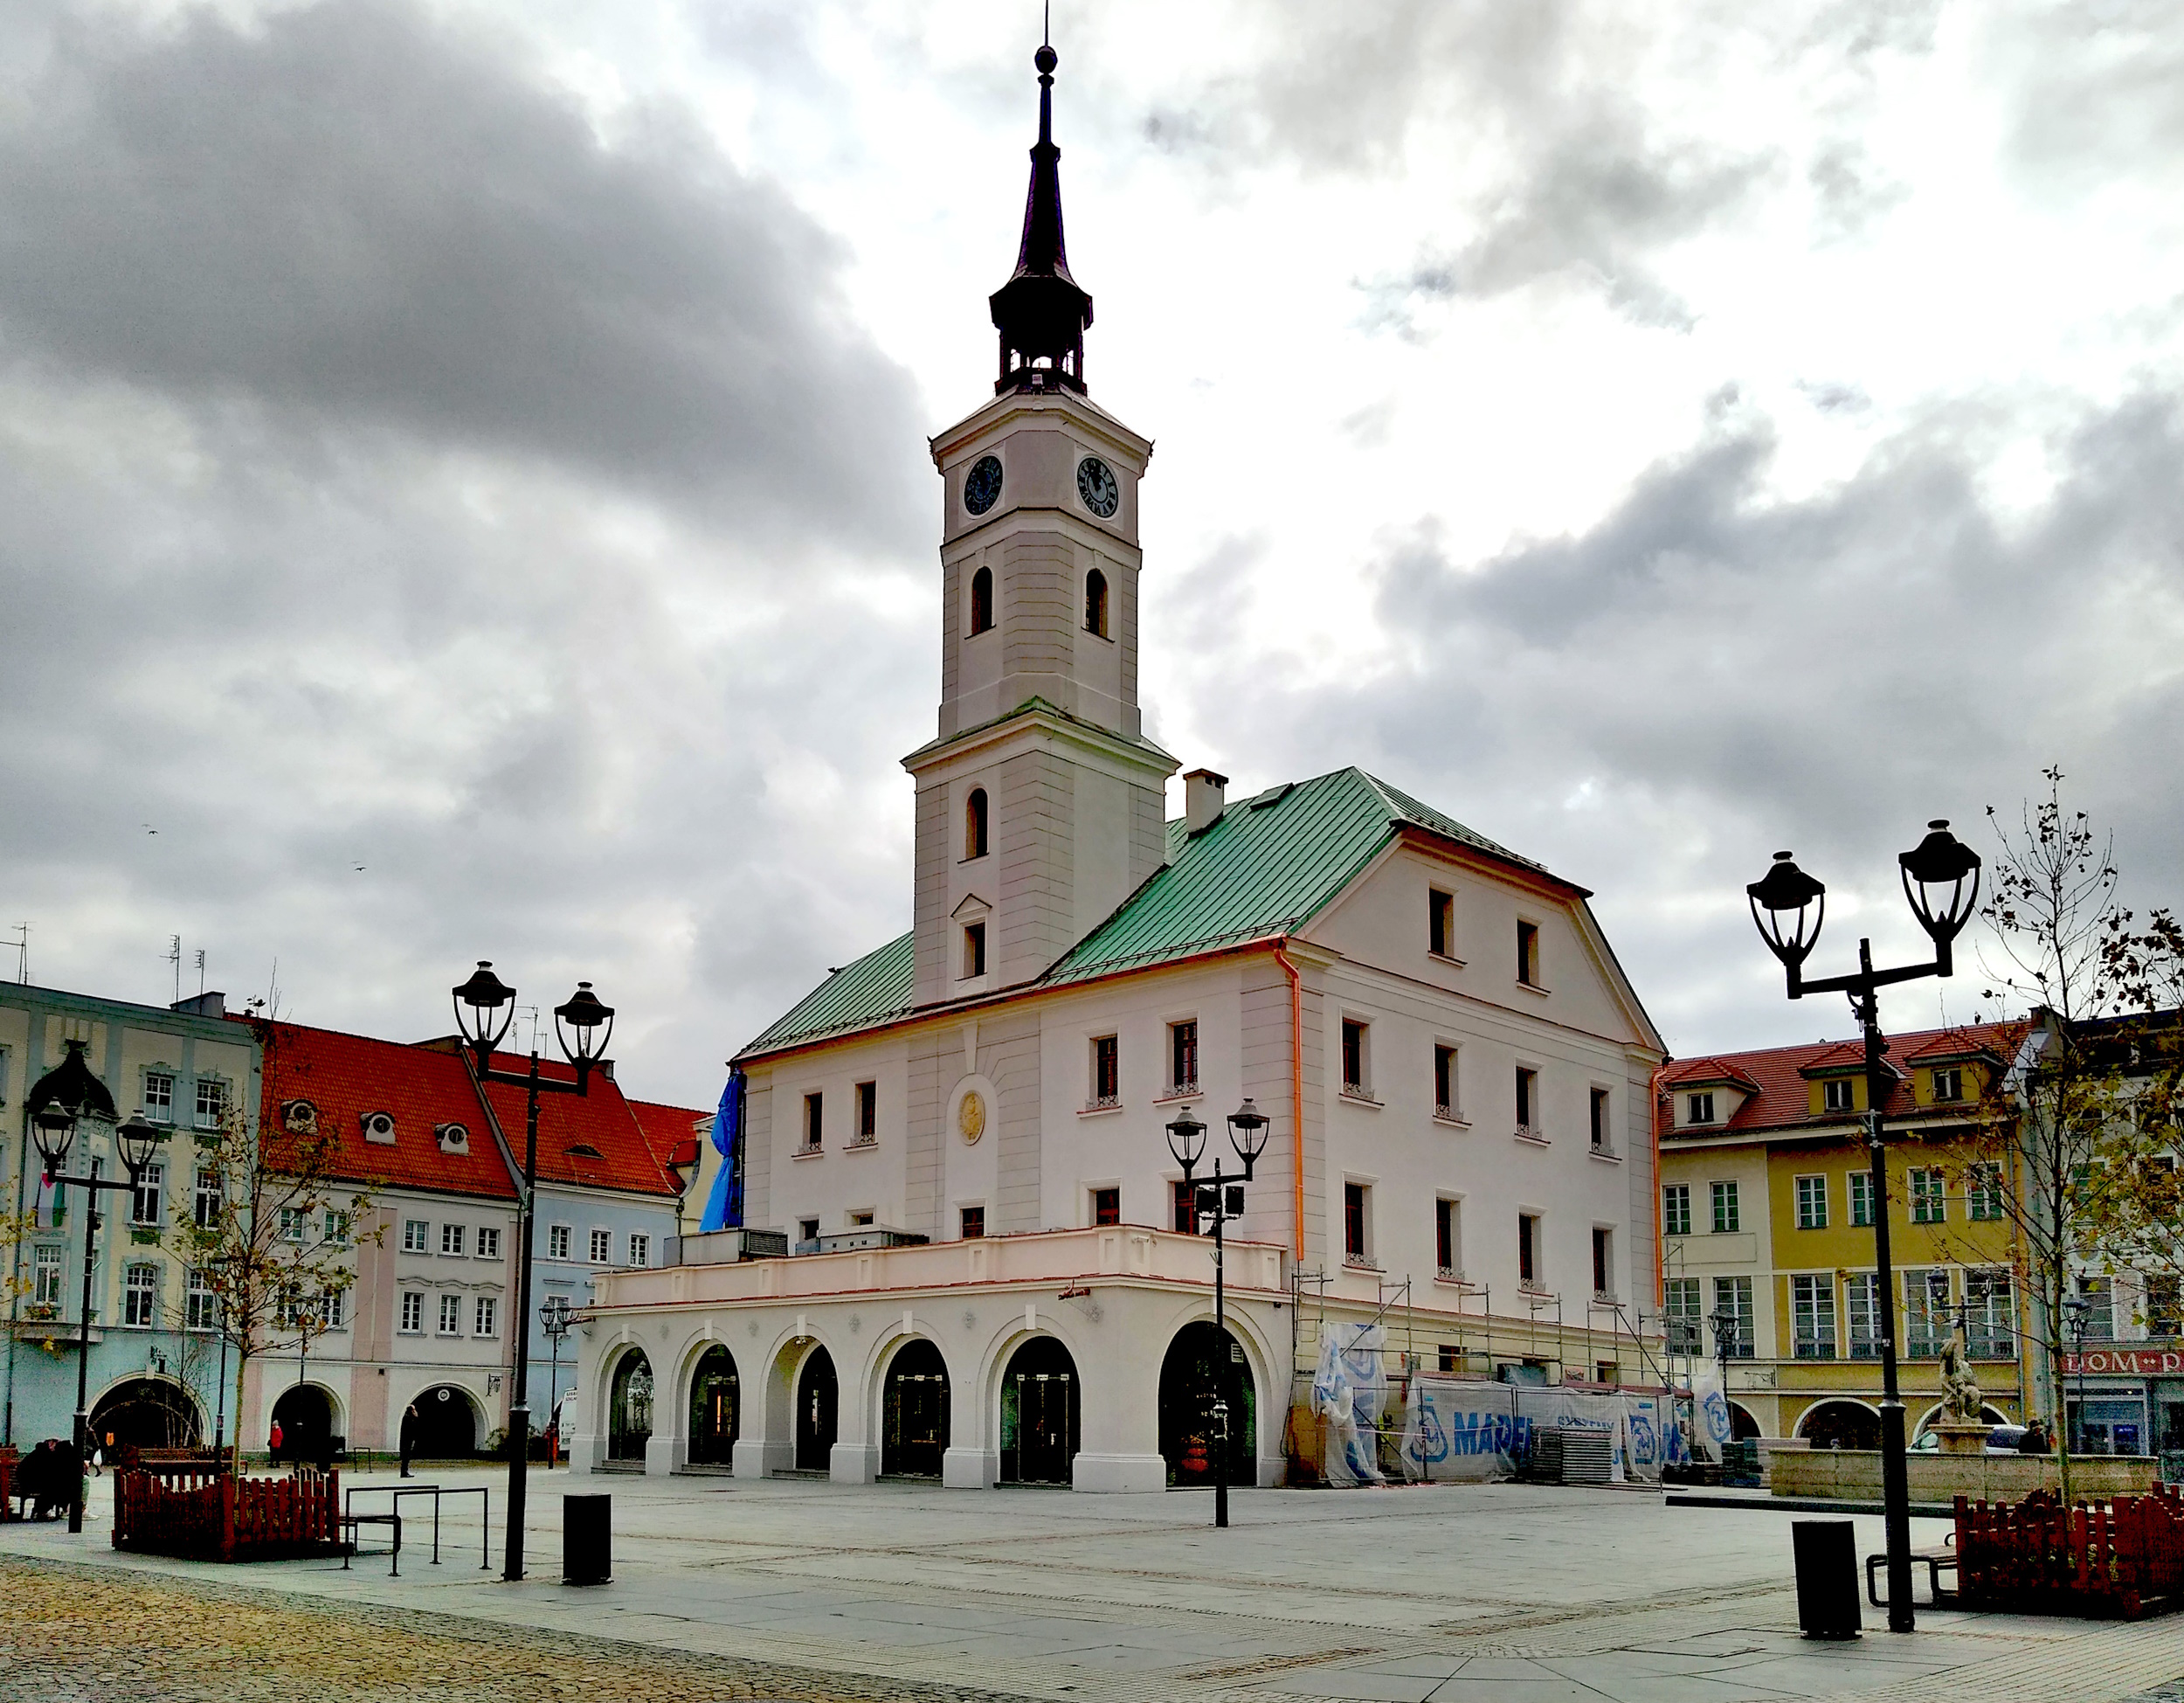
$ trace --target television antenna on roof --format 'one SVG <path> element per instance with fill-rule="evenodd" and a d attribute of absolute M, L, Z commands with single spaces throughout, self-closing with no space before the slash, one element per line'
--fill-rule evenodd
<path fill-rule="evenodd" d="M 27 985 L 28 981 L 27 951 L 27 938 L 31 925 L 28 919 L 18 923 L 15 929 L 17 938 L 15 943 L 18 948 L 18 983 Z"/>

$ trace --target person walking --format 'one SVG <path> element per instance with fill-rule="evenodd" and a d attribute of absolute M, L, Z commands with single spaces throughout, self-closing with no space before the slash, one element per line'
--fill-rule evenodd
<path fill-rule="evenodd" d="M 418 1416 L 416 1406 L 413 1402 L 407 1408 L 400 1423 L 399 1447 L 400 1465 L 399 1476 L 405 1478 L 411 1477 L 411 1464 L 416 1443 L 416 1434 Z"/>
<path fill-rule="evenodd" d="M 269 1464 L 279 1463 L 283 1445 L 283 1431 L 281 1424 L 277 1418 L 273 1421 L 269 1433 Z"/>

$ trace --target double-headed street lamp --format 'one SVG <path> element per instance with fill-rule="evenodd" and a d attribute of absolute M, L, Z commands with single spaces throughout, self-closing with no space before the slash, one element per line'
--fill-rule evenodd
<path fill-rule="evenodd" d="M 549 1340 L 550 1352 L 549 1419 L 557 1436 L 558 1374 L 558 1353 L 562 1341 L 571 1327 L 571 1311 L 568 1298 L 561 1295 L 550 1295 L 542 1301 L 539 1309 L 541 1328 Z M 549 1450 L 549 1460 L 550 1465 L 555 1451 Z"/>
<path fill-rule="evenodd" d="M 82 1101 L 73 1106 L 50 1097 L 31 1116 L 32 1132 L 48 1187 L 75 1186 L 86 1191 L 82 1299 L 79 1335 L 79 1377 L 73 1429 L 78 1472 L 70 1499 L 69 1531 L 81 1533 L 84 1510 L 83 1471 L 91 1450 L 87 1406 L 87 1376 L 93 1271 L 100 1218 L 95 1207 L 100 1191 L 134 1193 L 167 1136 L 167 1130 L 147 1120 L 141 1111 L 114 1128 L 115 1139 L 128 1176 L 125 1180 L 61 1174 L 85 1108 Z"/>
<path fill-rule="evenodd" d="M 2086 1421 L 2086 1390 L 2085 1342 L 2092 1321 L 2091 1303 L 2083 1295 L 2065 1298 L 2062 1302 L 2066 1330 L 2074 1343 L 2077 1367 L 2078 1399 L 2076 1418 L 2064 1425 L 2070 1453 L 2081 1454 Z M 2063 1402 L 2067 1421 L 2069 1405 L 2066 1395 Z"/>
<path fill-rule="evenodd" d="M 1207 1127 L 1185 1106 L 1166 1127 L 1170 1147 L 1183 1173 L 1184 1183 L 1190 1194 L 1194 1226 L 1210 1214 L 1213 1226 L 1216 1283 L 1217 1369 L 1213 1410 L 1219 1435 L 1214 1450 L 1215 1526 L 1228 1526 L 1228 1409 L 1220 1388 L 1220 1356 L 1229 1351 L 1225 1321 L 1224 1226 L 1227 1218 L 1242 1215 L 1242 1183 L 1249 1181 L 1268 1136 L 1268 1121 L 1248 1096 L 1227 1120 L 1232 1145 L 1243 1166 L 1241 1175 L 1224 1173 L 1218 1154 L 1207 1185 L 1195 1184 L 1192 1175 L 1203 1155 Z"/>
<path fill-rule="evenodd" d="M 1935 948 L 1930 963 L 1883 970 L 1873 967 L 1869 939 L 1860 939 L 1857 972 L 1817 980 L 1802 980 L 1801 965 L 1817 944 L 1826 910 L 1824 884 L 1799 869 L 1789 851 L 1780 852 L 1764 878 L 1746 886 L 1752 917 L 1764 941 L 1786 968 L 1788 998 L 1830 991 L 1848 993 L 1863 1034 L 1878 1304 L 1879 1345 L 1883 1378 L 1881 1428 L 1890 1630 L 1913 1630 L 1904 1411 L 1898 1384 L 1895 1328 L 1897 1307 L 1891 1264 L 1883 1111 L 1889 1086 L 1883 1060 L 1887 1046 L 1877 1020 L 1877 991 L 1883 986 L 1952 974 L 1952 941 L 1972 915 L 1980 886 L 1980 859 L 1951 834 L 1946 820 L 1935 820 L 1918 846 L 1898 855 L 1899 872 L 1907 903 Z"/>
<path fill-rule="evenodd" d="M 494 976 L 489 961 L 480 960 L 472 977 L 452 991 L 463 1040 L 474 1055 L 474 1070 L 479 1081 L 522 1088 L 526 1093 L 526 1131 L 521 1214 L 519 1294 L 515 1309 L 515 1359 L 508 1434 L 510 1444 L 508 1526 L 503 1579 L 513 1583 L 524 1576 L 523 1538 L 529 1423 L 528 1396 L 529 1319 L 534 1256 L 536 1174 L 539 1104 L 541 1093 L 587 1094 L 590 1070 L 602 1059 L 612 1032 L 613 1011 L 597 999 L 588 981 L 581 982 L 570 1000 L 553 1010 L 557 1043 L 576 1073 L 573 1083 L 541 1078 L 536 1039 L 524 1072 L 494 1070 L 491 1056 L 514 1020 L 515 991 Z"/>

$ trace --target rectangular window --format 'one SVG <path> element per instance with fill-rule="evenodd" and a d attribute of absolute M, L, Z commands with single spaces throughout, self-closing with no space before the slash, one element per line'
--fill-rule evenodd
<path fill-rule="evenodd" d="M 1837 1353 L 1834 1280 L 1831 1276 L 1793 1276 L 1791 1288 L 1794 1354 L 1796 1359 L 1833 1360 Z"/>
<path fill-rule="evenodd" d="M 1437 1270 L 1441 1276 L 1453 1277 L 1462 1272 L 1460 1202 L 1444 1198 L 1437 1201 L 1435 1208 L 1435 1231 Z"/>
<path fill-rule="evenodd" d="M 2105 1277 L 2080 1277 L 2077 1281 L 2077 1298 L 2084 1303 L 2087 1326 L 2084 1333 L 2086 1340 L 2105 1343 L 2115 1340 L 2117 1333 L 2113 1303 L 2114 1296 L 2111 1280 Z"/>
<path fill-rule="evenodd" d="M 1855 1078 L 1846 1076 L 1826 1079 L 1823 1083 L 1823 1108 L 1825 1111 L 1842 1113 L 1855 1111 Z"/>
<path fill-rule="evenodd" d="M 200 1167 L 196 1170 L 193 1205 L 193 1221 L 198 1229 L 212 1229 L 218 1225 L 224 1202 L 224 1192 L 220 1173 L 216 1168 Z"/>
<path fill-rule="evenodd" d="M 498 1227 L 479 1227 L 476 1240 L 476 1255 L 478 1258 L 497 1260 L 501 1256 L 501 1231 Z"/>
<path fill-rule="evenodd" d="M 960 1235 L 963 1239 L 983 1239 L 985 1236 L 985 1209 L 983 1206 L 971 1206 L 960 1208 Z"/>
<path fill-rule="evenodd" d="M 345 1291 L 342 1290 L 328 1290 L 321 1292 L 318 1307 L 319 1328 L 322 1330 L 342 1329 L 345 1320 Z"/>
<path fill-rule="evenodd" d="M 1944 1222 L 1946 1215 L 1946 1187 L 1944 1174 L 1939 1169 L 1914 1168 L 1908 1172 L 1908 1187 L 1911 1221 L 1914 1223 L 1929 1224 Z"/>
<path fill-rule="evenodd" d="M 808 1153 L 822 1148 L 824 1126 L 823 1094 L 819 1091 L 805 1094 L 802 1139 L 802 1150 Z"/>
<path fill-rule="evenodd" d="M 1515 1071 L 1515 1087 L 1517 1133 L 1529 1138 L 1541 1139 L 1537 1071 L 1520 1066 Z"/>
<path fill-rule="evenodd" d="M 1991 1163 L 1977 1162 L 1966 1168 L 1966 1215 L 1973 1222 L 1998 1222 L 2004 1217 L 2001 1178 L 1999 1167 Z"/>
<path fill-rule="evenodd" d="M 1517 923 L 1517 976 L 1520 984 L 1535 986 L 1541 986 L 1540 974 L 1538 927 L 1534 924 L 1521 920 Z"/>
<path fill-rule="evenodd" d="M 1714 1320 L 1717 1352 L 1731 1360 L 1754 1357 L 1752 1280 L 1750 1277 L 1724 1277 L 1713 1278 Z"/>
<path fill-rule="evenodd" d="M 1613 1233 L 1610 1229 L 1595 1226 L 1592 1232 L 1593 1275 L 1593 1291 L 1596 1296 L 1607 1297 L 1614 1294 L 1613 1247 Z"/>
<path fill-rule="evenodd" d="M 218 1298 L 204 1271 L 193 1270 L 188 1273 L 185 1289 L 185 1328 L 194 1331 L 211 1330 L 218 1327 L 219 1320 Z"/>
<path fill-rule="evenodd" d="M 1932 1098 L 1939 1103 L 1955 1102 L 1963 1098 L 1961 1070 L 1959 1066 L 1935 1069 L 1932 1073 Z"/>
<path fill-rule="evenodd" d="M 591 1263 L 605 1265 L 611 1262 L 611 1232 L 604 1229 L 592 1229 L 589 1237 L 589 1259 Z"/>
<path fill-rule="evenodd" d="M 851 1211 L 847 1215 L 847 1222 L 851 1229 L 871 1228 L 875 1222 L 875 1213 L 872 1210 Z"/>
<path fill-rule="evenodd" d="M 475 1298 L 473 1328 L 473 1335 L 481 1338 L 492 1338 L 497 1334 L 497 1298 L 493 1297 L 479 1297 Z"/>
<path fill-rule="evenodd" d="M 1453 958 L 1453 895 L 1439 890 L 1431 890 L 1428 897 L 1428 950 L 1430 954 L 1444 958 Z"/>
<path fill-rule="evenodd" d="M 195 1083 L 195 1124 L 199 1130 L 216 1130 L 221 1126 L 226 1109 L 226 1084 L 218 1079 L 201 1076 Z"/>
<path fill-rule="evenodd" d="M 1676 1236 L 1686 1236 L 1690 1233 L 1690 1190 L 1688 1183 L 1666 1184 L 1662 1189 L 1664 1235 Z"/>
<path fill-rule="evenodd" d="M 147 1166 L 138 1176 L 133 1187 L 131 1223 L 140 1226 L 155 1226 L 162 1222 L 162 1187 L 163 1180 L 163 1165 L 156 1162 Z"/>
<path fill-rule="evenodd" d="M 1797 1227 L 1801 1229 L 1826 1229 L 1828 1221 L 1827 1189 L 1827 1180 L 1824 1175 L 1800 1175 L 1794 1179 L 1796 1218 Z"/>
<path fill-rule="evenodd" d="M 1519 1213 L 1517 1223 L 1518 1241 L 1518 1274 L 1520 1289 L 1536 1289 L 1541 1287 L 1544 1267 L 1540 1219 L 1537 1215 Z"/>
<path fill-rule="evenodd" d="M 403 1291 L 401 1296 L 400 1330 L 404 1334 L 422 1333 L 425 1296 L 419 1291 Z"/>
<path fill-rule="evenodd" d="M 1715 1122 L 1714 1095 L 1711 1090 L 1690 1093 L 1687 1097 L 1687 1125 L 1707 1125 Z"/>
<path fill-rule="evenodd" d="M 1589 1109 L 1590 1112 L 1589 1134 L 1591 1152 L 1608 1154 L 1612 1150 L 1611 1135 L 1612 1128 L 1610 1091 L 1595 1086 L 1590 1092 Z"/>
<path fill-rule="evenodd" d="M 628 1265 L 632 1268 L 646 1268 L 649 1266 L 650 1236 L 644 1233 L 631 1233 L 628 1237 Z"/>
<path fill-rule="evenodd" d="M 1343 1092 L 1354 1097 L 1368 1097 L 1368 1046 L 1367 1026 L 1364 1021 L 1344 1019 L 1342 1023 Z"/>
<path fill-rule="evenodd" d="M 1458 1373 L 1464 1369 L 1463 1352 L 1459 1345 L 1441 1344 L 1437 1346 L 1437 1369 L 1445 1374 Z"/>
<path fill-rule="evenodd" d="M 1197 1187 L 1194 1183 L 1178 1180 L 1171 1185 L 1173 1215 L 1171 1225 L 1177 1233 L 1189 1235 L 1199 1234 L 1196 1200 Z"/>
<path fill-rule="evenodd" d="M 1843 1280 L 1849 1355 L 1852 1360 L 1874 1360 L 1879 1358 L 1881 1340 L 1880 1293 L 1877 1275 L 1870 1272 L 1849 1275 Z"/>
<path fill-rule="evenodd" d="M 1116 1225 L 1121 1222 L 1119 1187 L 1095 1188 L 1091 1193 L 1092 1222 L 1095 1226 Z"/>
<path fill-rule="evenodd" d="M 985 924 L 979 922 L 964 925 L 963 935 L 963 979 L 972 979 L 984 975 L 985 972 Z"/>
<path fill-rule="evenodd" d="M 39 1244 L 34 1250 L 34 1277 L 33 1298 L 35 1305 L 47 1308 L 58 1308 L 62 1301 L 64 1249 L 59 1244 Z"/>
<path fill-rule="evenodd" d="M 461 1296 L 447 1292 L 440 1297 L 439 1312 L 439 1333 L 444 1336 L 454 1336 L 461 1334 Z"/>
<path fill-rule="evenodd" d="M 2010 1272 L 2005 1270 L 1972 1269 L 1964 1274 L 1964 1312 L 1969 1354 L 1975 1360 L 2015 1360 L 2016 1350 L 2013 1288 Z"/>
<path fill-rule="evenodd" d="M 549 1242 L 548 1256 L 552 1259 L 566 1261 L 572 1257 L 572 1227 L 565 1224 L 555 1224 L 549 1227 Z"/>
<path fill-rule="evenodd" d="M 1364 1264 L 1369 1258 L 1369 1188 L 1364 1184 L 1345 1182 L 1344 1194 L 1345 1261 Z"/>
<path fill-rule="evenodd" d="M 1695 1355 L 1704 1353 L 1702 1279 L 1695 1277 L 1676 1277 L 1665 1280 L 1664 1302 L 1668 1348 L 1671 1353 Z"/>
<path fill-rule="evenodd" d="M 150 1327 L 156 1323 L 157 1268 L 148 1263 L 128 1266 L 125 1275 L 124 1324 L 130 1326 Z"/>
<path fill-rule="evenodd" d="M 159 1123 L 172 1123 L 174 1080 L 172 1073 L 153 1070 L 145 1072 L 143 1112 L 149 1120 Z"/>
<path fill-rule="evenodd" d="M 404 1220 L 401 1246 L 403 1252 L 421 1253 L 428 1251 L 429 1226 L 425 1220 Z"/>
<path fill-rule="evenodd" d="M 1910 1359 L 1938 1358 L 1941 1346 L 1951 1334 L 1950 1306 L 1951 1285 L 1947 1270 L 1908 1270 L 1903 1274 L 1905 1325 L 1904 1354 Z"/>
<path fill-rule="evenodd" d="M 1110 1107 L 1119 1105 L 1119 1041 L 1116 1035 L 1094 1038 L 1090 1044 L 1090 1091 L 1088 1103 L 1093 1107 Z"/>
<path fill-rule="evenodd" d="M 2146 1328 L 2150 1338 L 2170 1339 L 2184 1334 L 2184 1287 L 2176 1277 L 2149 1277 L 2146 1282 Z"/>
<path fill-rule="evenodd" d="M 814 1243 L 818 1241 L 819 1233 L 819 1220 L 815 1217 L 799 1219 L 798 1241 L 800 1245 Z"/>
<path fill-rule="evenodd" d="M 325 1212 L 323 1221 L 324 1241 L 328 1244 L 338 1247 L 347 1245 L 350 1237 L 350 1217 L 348 1212 L 328 1208 Z"/>
<path fill-rule="evenodd" d="M 283 1207 L 279 1211 L 280 1236 L 282 1241 L 295 1244 L 301 1244 L 306 1239 L 308 1215 L 303 1208 Z"/>
<path fill-rule="evenodd" d="M 855 1139 L 859 1145 L 870 1145 L 876 1141 L 877 1125 L 877 1081 L 867 1081 L 855 1084 Z"/>
<path fill-rule="evenodd" d="M 1173 1094 L 1194 1093 L 1198 1090 L 1199 1066 L 1199 1027 L 1195 1020 L 1171 1024 L 1169 1028 L 1171 1063 L 1170 1091 Z"/>
<path fill-rule="evenodd" d="M 1435 1115 L 1448 1120 L 1461 1121 L 1458 1094 L 1459 1083 L 1458 1050 L 1455 1047 L 1436 1044 L 1434 1049 Z"/>
<path fill-rule="evenodd" d="M 466 1227 L 458 1223 L 444 1223 L 442 1229 L 440 1253 L 446 1256 L 462 1256 L 466 1247 Z"/>
<path fill-rule="evenodd" d="M 1716 1234 L 1736 1234 L 1740 1229 L 1739 1185 L 1736 1180 L 1716 1180 L 1710 1183 L 1712 1231 Z"/>
<path fill-rule="evenodd" d="M 1872 1178 L 1870 1171 L 1854 1170 L 1846 1174 L 1850 1226 L 1857 1228 L 1871 1228 L 1874 1222 Z"/>

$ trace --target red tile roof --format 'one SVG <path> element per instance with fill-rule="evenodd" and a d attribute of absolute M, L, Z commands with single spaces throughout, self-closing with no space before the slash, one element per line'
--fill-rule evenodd
<path fill-rule="evenodd" d="M 1720 1056 L 1709 1056 L 1678 1063 L 1664 1070 L 1660 1081 L 1664 1087 L 1703 1086 L 1719 1083 L 1732 1083 L 1750 1092 L 1757 1092 L 1759 1084 L 1745 1071 Z"/>
<path fill-rule="evenodd" d="M 1756 1087 L 1725 1123 L 1675 1131 L 1670 1097 L 1664 1093 L 1655 1105 L 1659 1131 L 1663 1140 L 1685 1140 L 1803 1125 L 1840 1125 L 1853 1120 L 1842 1112 L 1812 1113 L 1807 1073 L 1839 1068 L 1843 1053 L 1861 1062 L 1863 1051 L 1855 1042 L 1821 1042 L 1707 1057 L 1670 1066 L 1660 1079 L 1664 1090 L 1691 1081 L 1722 1081 L 1726 1072 L 1738 1072 Z M 1971 1056 L 1984 1051 L 2006 1060 L 2013 1059 L 2030 1026 L 2022 1021 L 1963 1026 L 1890 1036 L 1887 1058 L 1898 1077 L 1883 1110 L 1891 1118 L 1917 1112 L 1913 1080 L 1904 1067 L 1909 1061 Z M 1686 1078 L 1684 1071 L 1702 1068 L 1705 1075 Z"/>
<path fill-rule="evenodd" d="M 699 1157 L 701 1139 L 708 1139 L 713 1112 L 632 1099 L 628 1104 L 654 1156 L 664 1166 L 693 1162 Z"/>
<path fill-rule="evenodd" d="M 585 1095 L 542 1094 L 540 1103 L 537 1174 L 541 1180 L 610 1188 L 646 1194 L 674 1196 L 677 1189 L 628 1101 L 611 1077 L 592 1071 Z M 488 1083 L 484 1090 L 516 1163 L 521 1164 L 525 1143 L 526 1090 L 520 1087 Z M 573 1083 L 574 1069 L 561 1062 L 540 1061 L 541 1079 Z M 521 1073 L 529 1070 L 529 1057 L 496 1054 L 492 1061 L 494 1070 Z"/>
<path fill-rule="evenodd" d="M 513 1200 L 517 1191 L 489 1132 L 464 1061 L 451 1053 L 290 1023 L 238 1017 L 257 1031 L 263 1050 L 262 1139 L 268 1159 L 278 1164 L 285 1133 L 282 1109 L 292 1102 L 307 1101 L 315 1111 L 318 1130 L 333 1139 L 328 1169 L 344 1180 Z M 377 1111 L 393 1118 L 395 1139 L 390 1145 L 366 1140 L 363 1122 Z M 467 1152 L 443 1153 L 434 1131 L 450 1123 L 465 1126 Z"/>

